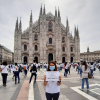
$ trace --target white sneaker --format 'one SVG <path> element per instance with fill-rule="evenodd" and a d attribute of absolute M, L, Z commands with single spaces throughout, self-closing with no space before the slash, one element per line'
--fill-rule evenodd
<path fill-rule="evenodd" d="M 89 91 L 89 89 L 86 90 Z"/>
<path fill-rule="evenodd" d="M 82 89 L 81 89 L 82 91 L 84 90 Z"/>

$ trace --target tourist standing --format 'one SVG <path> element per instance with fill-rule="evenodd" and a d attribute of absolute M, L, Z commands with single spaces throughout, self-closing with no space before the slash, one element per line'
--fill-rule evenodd
<path fill-rule="evenodd" d="M 82 61 L 79 67 L 80 71 L 80 79 L 82 79 Z"/>
<path fill-rule="evenodd" d="M 68 64 L 68 71 L 70 75 L 70 72 L 71 64 Z"/>
<path fill-rule="evenodd" d="M 60 91 L 61 80 L 61 76 L 59 74 L 59 81 L 46 81 L 46 75 L 44 75 L 44 86 L 46 86 L 46 96 L 47 100 L 53 100 L 51 99 L 56 100 L 58 100 L 59 99 Z M 55 62 L 54 61 L 50 61 L 48 67 L 47 71 L 57 71 L 57 67 Z"/>
<path fill-rule="evenodd" d="M 15 84 L 17 84 L 17 76 L 18 78 L 18 83 L 20 83 L 19 70 L 19 65 L 18 67 L 17 63 L 15 63 L 15 72 L 14 70 L 15 78 Z"/>
<path fill-rule="evenodd" d="M 27 72 L 28 64 L 27 66 L 26 61 L 23 65 L 23 69 L 25 74 L 25 77 L 27 77 Z"/>
<path fill-rule="evenodd" d="M 37 61 L 33 60 L 33 64 L 32 64 L 30 69 L 31 75 L 29 83 L 31 83 L 32 77 L 35 76 L 34 83 L 36 83 L 37 70 L 36 66 L 36 62 Z"/>
<path fill-rule="evenodd" d="M 14 79 L 15 73 L 14 75 L 15 69 L 15 65 L 13 63 L 12 67 L 13 75 L 12 79 Z"/>
<path fill-rule="evenodd" d="M 91 69 L 91 74 L 92 78 L 94 78 L 93 74 L 94 68 L 93 62 L 91 62 L 90 71 Z"/>
<path fill-rule="evenodd" d="M 83 61 L 82 66 L 82 73 L 83 71 L 82 76 L 82 92 L 84 88 L 84 81 L 86 81 L 87 89 L 88 90 L 89 90 L 89 86 L 88 77 L 89 69 L 87 64 L 86 61 Z"/>
<path fill-rule="evenodd" d="M 98 68 L 100 72 L 100 63 L 99 61 Z"/>
<path fill-rule="evenodd" d="M 65 64 L 65 69 L 64 76 L 67 77 L 68 70 L 68 66 L 66 61 Z"/>
<path fill-rule="evenodd" d="M 6 87 L 7 85 L 6 86 L 7 80 L 8 70 L 7 61 L 4 61 L 2 65 L 1 64 L 2 71 L 1 72 L 2 76 L 3 86 Z"/>

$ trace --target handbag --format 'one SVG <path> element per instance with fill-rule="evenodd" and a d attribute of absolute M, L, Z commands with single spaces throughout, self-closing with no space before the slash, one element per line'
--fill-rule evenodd
<path fill-rule="evenodd" d="M 88 78 L 91 79 L 92 77 L 90 73 L 88 73 Z"/>

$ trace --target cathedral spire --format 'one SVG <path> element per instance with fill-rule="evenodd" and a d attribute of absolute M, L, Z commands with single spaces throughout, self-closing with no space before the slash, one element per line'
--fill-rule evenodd
<path fill-rule="evenodd" d="M 75 25 L 74 32 L 74 38 L 76 35 L 76 27 Z"/>
<path fill-rule="evenodd" d="M 40 14 L 41 16 L 42 14 L 42 5 L 41 3 Z"/>
<path fill-rule="evenodd" d="M 31 9 L 30 21 L 31 23 L 32 21 L 32 11 Z"/>
<path fill-rule="evenodd" d="M 21 17 L 20 18 L 19 29 L 20 32 L 22 32 L 22 28 Z"/>
<path fill-rule="evenodd" d="M 44 3 L 43 15 L 45 15 L 45 5 Z"/>
<path fill-rule="evenodd" d="M 60 13 L 59 8 L 58 6 L 58 17 L 60 17 Z"/>
<path fill-rule="evenodd" d="M 18 16 L 17 18 L 15 27 L 15 31 L 18 31 Z"/>
<path fill-rule="evenodd" d="M 77 27 L 77 35 L 79 36 L 78 24 Z"/>
<path fill-rule="evenodd" d="M 68 28 L 69 27 L 68 16 L 66 19 L 66 27 Z"/>
<path fill-rule="evenodd" d="M 31 11 L 30 20 L 29 24 L 30 24 L 31 27 L 33 22 L 32 19 L 32 9 Z"/>
<path fill-rule="evenodd" d="M 55 17 L 57 17 L 57 10 L 55 6 Z"/>

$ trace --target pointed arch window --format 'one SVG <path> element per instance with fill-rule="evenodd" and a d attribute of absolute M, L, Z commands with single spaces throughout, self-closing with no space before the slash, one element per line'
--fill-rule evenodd
<path fill-rule="evenodd" d="M 27 51 L 27 45 L 25 43 L 24 47 L 24 51 Z"/>
<path fill-rule="evenodd" d="M 66 42 L 65 41 L 65 37 L 62 37 L 62 43 Z"/>
<path fill-rule="evenodd" d="M 35 46 L 35 51 L 39 50 L 38 49 L 38 46 L 36 44 Z"/>
<path fill-rule="evenodd" d="M 71 52 L 73 52 L 73 47 L 70 48 Z"/>
<path fill-rule="evenodd" d="M 38 35 L 36 33 L 34 36 L 34 41 L 38 41 Z"/>
<path fill-rule="evenodd" d="M 52 26 L 53 26 L 51 21 L 50 23 L 49 21 L 48 26 L 48 31 L 52 32 Z"/>
<path fill-rule="evenodd" d="M 49 38 L 49 44 L 52 44 L 52 38 Z"/>
<path fill-rule="evenodd" d="M 62 50 L 64 53 L 65 51 L 65 47 L 63 45 Z"/>

